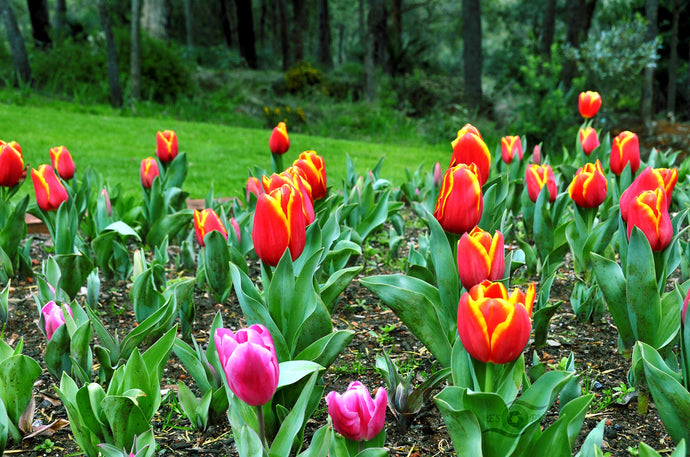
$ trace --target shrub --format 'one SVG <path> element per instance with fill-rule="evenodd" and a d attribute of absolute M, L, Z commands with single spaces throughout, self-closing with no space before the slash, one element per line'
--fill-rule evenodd
<path fill-rule="evenodd" d="M 292 65 L 285 74 L 285 78 L 287 90 L 292 93 L 304 91 L 306 88 L 319 85 L 323 78 L 321 71 L 311 66 L 309 62 L 301 61 Z"/>

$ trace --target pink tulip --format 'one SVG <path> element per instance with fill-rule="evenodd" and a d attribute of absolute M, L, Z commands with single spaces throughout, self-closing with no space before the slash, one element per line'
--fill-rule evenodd
<path fill-rule="evenodd" d="M 235 395 L 250 406 L 256 406 L 263 405 L 270 401 L 277 388 L 279 377 L 279 366 L 273 340 L 267 328 L 260 324 L 255 324 L 247 328 L 241 329 L 234 333 L 228 329 L 221 328 L 216 330 L 214 337 L 219 359 L 225 373 L 229 387 Z"/>
<path fill-rule="evenodd" d="M 48 340 L 50 340 L 57 329 L 65 323 L 64 316 L 61 307 L 51 300 L 42 308 L 41 313 L 44 318 L 46 335 Z M 72 310 L 68 307 L 68 312 L 72 315 Z"/>
<path fill-rule="evenodd" d="M 333 391 L 326 396 L 329 414 L 332 419 L 335 430 L 346 438 L 355 441 L 369 441 L 378 435 L 383 429 L 387 404 L 387 394 L 385 388 L 379 387 L 373 399 L 365 386 L 357 381 L 353 381 L 342 395 Z"/>

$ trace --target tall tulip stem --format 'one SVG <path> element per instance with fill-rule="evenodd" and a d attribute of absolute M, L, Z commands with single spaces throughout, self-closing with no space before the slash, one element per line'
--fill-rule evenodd
<path fill-rule="evenodd" d="M 494 365 L 491 361 L 486 363 L 485 375 L 484 392 L 493 392 L 494 374 Z"/>
<path fill-rule="evenodd" d="M 257 416 L 258 433 L 262 444 L 264 448 L 268 449 L 266 440 L 265 425 L 263 409 L 263 405 L 256 406 Z"/>
<path fill-rule="evenodd" d="M 284 170 L 283 165 L 283 159 L 282 154 L 278 154 L 272 153 L 272 164 L 273 172 L 278 174 L 282 172 Z"/>

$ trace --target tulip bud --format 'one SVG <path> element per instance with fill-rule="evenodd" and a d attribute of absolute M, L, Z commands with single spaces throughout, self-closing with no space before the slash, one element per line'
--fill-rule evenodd
<path fill-rule="evenodd" d="M 549 192 L 549 201 L 552 202 L 556 199 L 557 193 L 557 188 L 553 171 L 549 165 L 542 165 L 530 164 L 526 170 L 525 181 L 530 200 L 536 203 L 537 199 L 542 188 L 546 185 Z"/>
<path fill-rule="evenodd" d="M 628 218 L 628 207 L 631 200 L 644 191 L 660 188 L 664 189 L 666 195 L 667 207 L 670 207 L 673 191 L 678 179 L 678 170 L 674 168 L 669 169 L 648 167 L 640 173 L 640 174 L 622 194 L 619 201 L 619 205 L 622 219 L 627 222 Z"/>
<path fill-rule="evenodd" d="M 464 288 L 468 290 L 485 280 L 496 281 L 503 277 L 505 264 L 504 236 L 500 231 L 496 231 L 493 237 L 487 232 L 476 226 L 471 232 L 463 234 L 457 244 L 457 263 L 460 280 Z"/>
<path fill-rule="evenodd" d="M 690 303 L 690 289 L 686 295 L 683 305 L 681 313 L 681 319 L 684 326 L 686 322 L 686 317 L 688 306 L 689 301 Z"/>
<path fill-rule="evenodd" d="M 570 196 L 578 206 L 586 208 L 592 208 L 597 207 L 606 200 L 608 182 L 602 168 L 600 161 L 598 159 L 595 164 L 589 163 L 585 164 L 585 166 L 578 169 L 568 190 Z"/>
<path fill-rule="evenodd" d="M 202 211 L 194 210 L 194 225 L 196 237 L 198 242 L 201 246 L 205 246 L 204 239 L 206 235 L 212 231 L 219 231 L 227 241 L 228 235 L 227 231 L 216 212 L 212 209 L 203 209 Z"/>
<path fill-rule="evenodd" d="M 538 144 L 533 147 L 532 161 L 534 164 L 539 165 L 541 164 L 541 146 L 542 145 Z"/>
<path fill-rule="evenodd" d="M 233 228 L 237 238 L 238 243 L 241 243 L 241 232 L 239 224 L 237 220 L 233 217 L 231 217 L 230 222 Z"/>
<path fill-rule="evenodd" d="M 167 130 L 163 131 L 158 131 L 156 137 L 157 141 L 156 154 L 159 160 L 163 163 L 171 162 L 178 154 L 178 140 L 175 132 L 171 130 Z"/>
<path fill-rule="evenodd" d="M 61 204 L 69 199 L 68 193 L 64 186 L 57 177 L 52 167 L 48 165 L 44 164 L 39 166 L 38 170 L 32 168 L 31 174 L 38 206 L 44 211 L 50 211 L 57 210 Z"/>
<path fill-rule="evenodd" d="M 61 307 L 51 300 L 42 308 L 41 313 L 44 319 L 47 339 L 50 340 L 57 329 L 58 328 L 65 323 L 64 316 Z M 67 308 L 71 316 L 73 315 L 71 309 Z"/>
<path fill-rule="evenodd" d="M 657 188 L 654 190 L 650 190 L 642 192 L 631 200 L 628 206 L 627 236 L 629 240 L 634 226 L 636 226 L 642 231 L 648 240 L 653 251 L 661 251 L 669 245 L 673 237 L 673 230 L 666 200 L 666 194 L 663 188 Z"/>
<path fill-rule="evenodd" d="M 491 156 L 489 151 L 481 136 L 476 128 L 468 124 L 459 131 L 457 137 L 452 143 L 453 149 L 453 153 L 449 167 L 452 168 L 459 164 L 465 164 L 469 165 L 474 163 L 477 167 L 480 185 L 483 185 L 487 180 L 489 175 L 491 164 Z"/>
<path fill-rule="evenodd" d="M 602 102 L 601 97 L 599 93 L 594 91 L 587 91 L 579 94 L 578 102 L 578 106 L 581 116 L 587 119 L 591 118 L 596 115 L 601 106 Z"/>
<path fill-rule="evenodd" d="M 154 179 L 159 176 L 159 170 L 157 161 L 152 157 L 148 157 L 143 159 L 141 163 L 140 174 L 141 183 L 144 188 L 147 189 L 151 188 Z"/>
<path fill-rule="evenodd" d="M 579 133 L 579 139 L 584 152 L 586 155 L 590 155 L 600 144 L 599 140 L 598 135 L 595 129 L 591 127 L 587 127 L 584 129 L 580 128 Z"/>
<path fill-rule="evenodd" d="M 640 167 L 640 160 L 639 141 L 638 137 L 635 133 L 628 131 L 623 131 L 613 139 L 610 160 L 610 170 L 617 175 L 621 175 L 626 165 L 629 163 L 633 176 Z"/>
<path fill-rule="evenodd" d="M 436 162 L 434 166 L 433 173 L 433 181 L 434 187 L 438 187 L 440 185 L 442 181 L 443 175 L 440 163 Z"/>
<path fill-rule="evenodd" d="M 434 216 L 439 222 L 445 231 L 458 234 L 462 234 L 469 231 L 478 224 L 481 218 L 483 209 L 483 197 L 476 164 L 471 165 L 461 164 L 448 169 L 445 173 L 434 212 Z"/>
<path fill-rule="evenodd" d="M 246 201 L 249 202 L 250 200 L 250 194 L 254 194 L 257 197 L 264 192 L 263 186 L 262 185 L 258 178 L 254 177 L 248 177 L 246 185 Z"/>
<path fill-rule="evenodd" d="M 57 146 L 59 147 L 54 147 L 49 150 L 52 165 L 55 171 L 62 179 L 67 181 L 73 178 L 75 171 L 75 165 L 71 155 L 65 146 Z"/>
<path fill-rule="evenodd" d="M 112 206 L 110 198 L 106 188 L 101 189 L 101 195 L 103 196 L 105 204 L 106 213 L 108 216 L 112 216 Z"/>
<path fill-rule="evenodd" d="M 342 395 L 334 391 L 330 392 L 326 397 L 328 411 L 333 423 L 335 430 L 347 439 L 354 441 L 369 441 L 378 435 L 383 429 L 388 398 L 385 388 L 378 388 L 373 399 L 365 386 L 358 381 L 353 381 Z"/>
<path fill-rule="evenodd" d="M 301 152 L 298 158 L 292 165 L 300 169 L 304 172 L 305 177 L 311 188 L 311 195 L 314 200 L 318 200 L 326 196 L 327 190 L 327 179 L 324 159 L 312 150 Z"/>
<path fill-rule="evenodd" d="M 536 294 L 535 283 L 530 284 L 526 294 L 516 288 L 510 296 L 502 283 L 483 281 L 462 295 L 458 308 L 458 331 L 462 344 L 471 356 L 484 363 L 504 364 L 518 359 L 530 337 L 532 309 Z"/>
<path fill-rule="evenodd" d="M 22 151 L 20 145 L 14 141 L 8 143 L 0 142 L 0 187 L 13 187 L 19 183 L 25 176 L 23 157 Z"/>
<path fill-rule="evenodd" d="M 233 393 L 241 400 L 251 406 L 258 406 L 266 404 L 271 399 L 277 388 L 279 377 L 279 365 L 273 341 L 269 331 L 266 327 L 260 324 L 255 324 L 247 328 L 243 328 L 234 333 L 230 329 L 220 328 L 215 331 L 214 339 L 220 363 L 225 373 L 228 385 Z"/>
<path fill-rule="evenodd" d="M 289 150 L 290 143 L 285 122 L 279 122 L 277 126 L 273 130 L 269 139 L 269 145 L 270 151 L 274 154 L 283 154 Z"/>
<path fill-rule="evenodd" d="M 516 153 L 521 161 L 523 157 L 523 151 L 520 136 L 506 136 L 501 139 L 501 152 L 503 161 L 507 164 L 510 164 Z"/>

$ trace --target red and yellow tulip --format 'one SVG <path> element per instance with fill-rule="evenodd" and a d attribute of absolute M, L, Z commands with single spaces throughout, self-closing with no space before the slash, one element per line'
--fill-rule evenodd
<path fill-rule="evenodd" d="M 450 169 L 459 164 L 465 164 L 469 165 L 473 163 L 477 166 L 480 185 L 483 185 L 487 180 L 489 175 L 491 164 L 491 156 L 489 150 L 478 131 L 474 126 L 467 124 L 459 132 L 456 138 L 452 143 L 453 153 L 449 167 Z"/>
<path fill-rule="evenodd" d="M 285 122 L 279 122 L 277 126 L 273 130 L 269 139 L 269 145 L 270 151 L 274 154 L 283 154 L 289 150 L 290 143 Z"/>
<path fill-rule="evenodd" d="M 23 180 L 26 173 L 24 168 L 23 155 L 20 145 L 14 141 L 7 143 L 0 141 L 0 186 L 5 187 L 13 187 Z"/>
<path fill-rule="evenodd" d="M 602 168 L 600 161 L 598 159 L 595 164 L 589 163 L 586 164 L 577 171 L 569 187 L 568 191 L 570 196 L 578 206 L 586 208 L 592 208 L 597 207 L 603 203 L 606 199 L 608 182 Z"/>
<path fill-rule="evenodd" d="M 622 219 L 627 222 L 628 216 L 628 207 L 631 200 L 644 191 L 662 188 L 666 194 L 667 207 L 671 204 L 673 190 L 678 179 L 678 170 L 674 168 L 669 169 L 665 168 L 656 168 L 648 167 L 640 173 L 640 174 L 622 194 L 620 198 L 619 203 Z"/>
<path fill-rule="evenodd" d="M 304 173 L 305 177 L 311 188 L 311 195 L 314 200 L 318 200 L 326 196 L 327 190 L 327 178 L 324 158 L 320 156 L 312 150 L 302 152 L 299 156 L 298 159 L 294 161 L 293 166 L 301 169 Z"/>
<path fill-rule="evenodd" d="M 262 184 L 265 192 L 270 192 L 286 184 L 295 188 L 301 204 L 300 206 L 306 221 L 306 225 L 311 224 L 315 219 L 313 200 L 311 196 L 311 189 L 305 177 L 304 172 L 299 168 L 295 167 L 291 167 L 279 174 L 273 174 L 269 177 L 264 175 L 262 178 Z"/>
<path fill-rule="evenodd" d="M 159 160 L 163 163 L 171 162 L 178 154 L 178 140 L 175 132 L 171 130 L 167 130 L 163 131 L 158 131 L 156 136 L 157 142 L 156 154 Z"/>
<path fill-rule="evenodd" d="M 537 199 L 542 188 L 546 185 L 549 192 L 549 201 L 553 202 L 557 195 L 557 188 L 554 174 L 552 168 L 548 165 L 543 165 L 531 164 L 526 168 L 525 181 L 530 200 L 536 203 Z"/>
<path fill-rule="evenodd" d="M 58 146 L 50 149 L 49 152 L 51 160 L 51 163 L 55 171 L 62 179 L 67 181 L 73 178 L 75 171 L 75 165 L 71 155 L 65 146 Z"/>
<path fill-rule="evenodd" d="M 212 209 L 208 208 L 200 211 L 196 209 L 193 214 L 195 233 L 197 240 L 201 246 L 205 246 L 204 239 L 206 235 L 212 231 L 219 231 L 227 241 L 228 233 L 217 213 Z"/>
<path fill-rule="evenodd" d="M 585 128 L 580 128 L 579 133 L 579 140 L 585 154 L 590 155 L 600 144 L 598 134 L 594 128 L 590 126 Z"/>
<path fill-rule="evenodd" d="M 596 115 L 600 108 L 602 103 L 601 97 L 599 93 L 594 91 L 587 91 L 579 94 L 578 103 L 579 111 L 582 117 L 589 119 Z"/>
<path fill-rule="evenodd" d="M 476 164 L 473 163 L 469 165 L 462 163 L 447 170 L 442 181 L 440 192 L 433 215 L 439 222 L 445 231 L 458 234 L 462 234 L 471 230 L 478 224 L 481 218 L 483 209 L 483 196 Z"/>
<path fill-rule="evenodd" d="M 653 251 L 660 251 L 667 247 L 673 238 L 673 229 L 670 218 L 666 198 L 666 192 L 661 188 L 657 188 L 653 190 L 643 191 L 632 199 L 628 205 L 627 216 L 627 235 L 629 239 L 632 232 L 632 228 L 636 226 L 642 231 L 648 240 Z"/>
<path fill-rule="evenodd" d="M 485 280 L 496 281 L 501 279 L 504 273 L 505 259 L 504 237 L 500 231 L 496 231 L 493 237 L 487 232 L 476 226 L 471 232 L 463 234 L 457 244 L 457 263 L 460 280 L 464 288 L 468 290 Z"/>
<path fill-rule="evenodd" d="M 617 175 L 621 174 L 627 164 L 630 164 L 631 171 L 634 176 L 640 165 L 640 160 L 639 141 L 638 137 L 635 133 L 628 131 L 623 131 L 613 139 L 610 160 L 610 170 Z"/>
<path fill-rule="evenodd" d="M 155 178 L 159 176 L 159 171 L 158 164 L 155 158 L 151 157 L 148 157 L 142 160 L 140 170 L 140 178 L 142 186 L 146 189 L 150 188 Z"/>
<path fill-rule="evenodd" d="M 520 137 L 516 135 L 517 136 L 508 136 L 502 137 L 501 142 L 501 152 L 502 158 L 505 163 L 510 164 L 514 158 L 516 153 L 521 161 L 523 157 L 523 151 Z"/>
<path fill-rule="evenodd" d="M 68 193 L 61 181 L 57 177 L 52 167 L 43 163 L 38 169 L 32 169 L 31 174 L 38 206 L 44 211 L 53 211 L 58 209 L 61 204 L 69 199 Z"/>
<path fill-rule="evenodd" d="M 518 358 L 524 349 L 530 337 L 532 309 L 536 294 L 535 283 L 530 284 L 525 294 L 517 288 L 509 295 L 503 283 L 484 281 L 462 295 L 458 308 L 458 331 L 462 344 L 471 356 L 484 363 L 505 364 Z"/>

